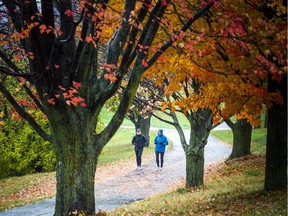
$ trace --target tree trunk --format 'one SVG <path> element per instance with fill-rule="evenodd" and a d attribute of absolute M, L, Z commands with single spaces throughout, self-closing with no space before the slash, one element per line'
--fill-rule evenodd
<path fill-rule="evenodd" d="M 266 191 L 270 190 L 287 189 L 287 73 L 279 87 L 273 81 L 269 80 L 269 84 L 268 84 L 270 92 L 273 92 L 278 87 L 284 99 L 284 104 L 280 105 L 279 103 L 278 105 L 274 104 L 272 108 L 268 110 L 268 120 L 267 137 L 266 158 L 265 181 L 264 188 Z"/>
<path fill-rule="evenodd" d="M 196 154 L 195 154 L 188 152 L 186 154 L 186 186 L 187 188 L 200 186 L 204 184 L 204 147 L 201 151 Z"/>
<path fill-rule="evenodd" d="M 252 127 L 249 122 L 245 119 L 238 119 L 235 124 L 234 122 L 232 129 L 231 127 L 233 134 L 233 147 L 232 152 L 228 159 L 229 160 L 236 158 L 242 157 L 243 156 L 250 155 L 251 140 L 252 132 Z"/>
<path fill-rule="evenodd" d="M 95 211 L 94 182 L 97 160 L 101 150 L 96 151 L 96 147 L 94 139 L 94 134 L 95 122 L 91 122 L 88 115 L 84 113 L 76 113 L 67 111 L 66 115 L 62 113 L 54 114 L 52 118 L 51 125 L 52 132 L 55 138 L 54 142 L 57 161 L 56 173 L 57 187 L 55 213 L 55 215 L 59 216 L 72 214 L 76 214 L 82 212 L 88 215 L 92 215 Z"/>
<path fill-rule="evenodd" d="M 265 113 L 264 124 L 264 128 L 267 128 L 268 126 L 268 112 L 266 109 Z"/>
<path fill-rule="evenodd" d="M 197 112 L 193 113 L 190 122 L 191 129 L 190 136 L 189 144 L 184 149 L 186 156 L 186 188 L 192 187 L 199 186 L 203 185 L 204 181 L 204 148 L 208 141 L 209 134 L 212 126 L 212 115 L 210 109 L 198 109 Z"/>
<path fill-rule="evenodd" d="M 150 129 L 151 121 L 152 114 L 149 112 L 148 111 L 145 115 L 145 117 L 142 117 L 142 118 L 138 120 L 140 129 L 141 129 L 143 136 L 144 134 L 147 139 L 150 144 L 150 138 L 149 133 Z"/>
<path fill-rule="evenodd" d="M 149 133 L 150 129 L 151 121 L 152 114 L 150 112 L 146 112 L 148 113 L 145 113 L 145 115 L 139 115 L 137 116 L 137 120 L 132 121 L 131 117 L 130 119 L 133 123 L 135 127 L 135 130 L 137 130 L 137 128 L 140 128 L 142 133 L 147 139 L 150 144 L 150 138 Z"/>

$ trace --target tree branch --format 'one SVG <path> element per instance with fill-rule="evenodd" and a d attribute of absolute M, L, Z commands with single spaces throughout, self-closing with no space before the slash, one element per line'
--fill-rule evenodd
<path fill-rule="evenodd" d="M 165 120 L 167 119 L 162 118 L 154 113 L 155 112 L 151 112 L 154 117 L 163 122 L 171 125 L 175 127 L 175 123 L 171 121 Z"/>
<path fill-rule="evenodd" d="M 226 119 L 224 120 L 227 125 L 233 130 L 235 126 L 235 125 L 230 119 Z"/>
<path fill-rule="evenodd" d="M 176 34 L 177 37 L 181 32 L 185 32 L 195 21 L 199 18 L 208 10 L 212 7 L 214 3 L 211 1 L 204 7 L 197 11 L 193 17 L 189 19 L 188 20 L 184 25 Z M 151 58 L 148 63 L 148 68 L 152 66 L 163 53 L 174 43 L 177 39 L 173 40 L 170 40 L 163 45 Z"/>
<path fill-rule="evenodd" d="M 33 118 L 30 114 L 27 113 L 23 107 L 21 107 L 10 93 L 5 87 L 2 81 L 0 83 L 0 90 L 3 94 L 5 97 L 17 112 L 20 116 L 24 118 L 39 135 L 46 141 L 52 142 L 53 141 L 51 135 L 47 134 L 41 127 Z"/>
<path fill-rule="evenodd" d="M 120 71 L 127 69 L 127 68 L 130 64 L 127 62 L 133 62 L 131 61 L 132 60 L 128 61 L 135 43 L 137 34 L 139 30 L 138 27 L 138 25 L 142 23 L 147 14 L 149 9 L 149 5 L 151 5 L 151 0 L 145 0 L 142 5 L 141 9 L 138 15 L 136 22 L 137 26 L 133 26 L 128 43 L 127 47 L 124 52 L 120 67 L 119 68 Z"/>
<path fill-rule="evenodd" d="M 106 127 L 98 136 L 99 140 L 101 140 L 101 144 L 105 145 L 112 137 L 116 132 L 121 125 L 130 106 L 136 93 L 138 86 L 140 82 L 140 78 L 145 71 L 141 63 L 141 65 L 134 66 L 134 67 L 131 72 L 128 83 L 122 94 L 122 96 L 120 100 L 120 103 L 115 113 L 110 121 Z"/>
<path fill-rule="evenodd" d="M 27 73 L 14 72 L 10 70 L 7 68 L 0 66 L 0 72 L 5 74 L 8 75 L 16 77 L 21 77 L 28 78 L 34 76 L 33 74 Z"/>
<path fill-rule="evenodd" d="M 139 48 L 138 45 L 142 45 L 145 39 L 151 24 L 154 21 L 152 20 L 156 20 L 156 16 L 157 12 L 161 6 L 161 1 L 159 0 L 158 1 L 152 10 L 148 19 L 144 27 L 141 35 L 138 41 L 138 42 L 129 58 L 128 65 L 130 65 L 134 60 L 137 55 L 137 52 Z"/>
<path fill-rule="evenodd" d="M 46 113 L 44 109 L 44 108 L 41 103 L 35 96 L 27 86 L 25 83 L 24 85 L 22 85 L 26 92 L 29 97 L 30 95 L 30 97 L 41 111 L 46 115 Z M 18 82 L 20 82 L 19 78 L 18 80 L 17 78 Z"/>

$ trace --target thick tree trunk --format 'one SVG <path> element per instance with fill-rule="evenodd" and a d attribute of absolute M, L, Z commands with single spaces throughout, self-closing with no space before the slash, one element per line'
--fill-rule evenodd
<path fill-rule="evenodd" d="M 186 156 L 186 188 L 192 187 L 199 186 L 203 185 L 204 181 L 204 149 L 207 143 L 211 128 L 212 124 L 212 115 L 210 109 L 198 109 L 197 112 L 192 114 L 192 119 L 191 117 L 190 122 L 191 128 L 189 146 L 188 144 L 184 149 Z"/>
<path fill-rule="evenodd" d="M 272 108 L 268 110 L 268 122 L 267 137 L 266 158 L 265 181 L 264 190 L 270 190 L 287 189 L 287 73 L 284 80 L 282 80 L 280 87 L 278 86 L 282 95 L 284 99 L 284 105 L 276 105 L 274 104 Z M 269 84 L 270 92 L 276 89 L 276 84 L 270 80 Z"/>
<path fill-rule="evenodd" d="M 186 154 L 186 186 L 187 188 L 200 186 L 204 184 L 204 147 L 201 151 L 196 154 L 190 154 L 188 151 Z"/>
<path fill-rule="evenodd" d="M 233 147 L 232 152 L 228 159 L 229 160 L 236 158 L 242 157 L 243 156 L 250 155 L 251 140 L 252 132 L 252 127 L 249 122 L 245 119 L 239 119 L 234 123 L 232 129 L 231 127 L 233 134 Z"/>
<path fill-rule="evenodd" d="M 55 138 L 55 149 L 57 161 L 56 173 L 57 185 L 55 215 L 59 216 L 72 214 L 76 214 L 82 212 L 88 215 L 94 214 L 95 210 L 94 183 L 94 176 L 95 176 L 97 160 L 101 150 L 97 151 L 95 150 L 94 131 L 95 126 L 84 113 L 78 113 L 76 114 L 71 111 L 66 115 L 62 113 L 53 116 L 54 120 L 51 126 L 52 132 Z"/>

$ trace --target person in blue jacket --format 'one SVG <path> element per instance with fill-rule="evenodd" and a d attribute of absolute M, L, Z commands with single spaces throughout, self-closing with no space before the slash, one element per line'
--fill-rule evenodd
<path fill-rule="evenodd" d="M 156 162 L 157 166 L 157 171 L 161 171 L 162 168 L 164 163 L 164 157 L 165 149 L 168 144 L 168 140 L 167 140 L 166 136 L 163 135 L 163 129 L 159 129 L 158 131 L 158 135 L 156 136 L 154 141 L 155 145 Z M 159 155 L 160 157 L 160 165 L 159 162 Z"/>

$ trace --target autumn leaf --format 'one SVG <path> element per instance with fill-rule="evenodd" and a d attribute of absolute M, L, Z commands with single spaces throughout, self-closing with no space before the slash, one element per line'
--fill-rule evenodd
<path fill-rule="evenodd" d="M 168 5 L 167 0 L 162 0 L 161 3 L 162 6 L 167 6 Z"/>
<path fill-rule="evenodd" d="M 14 55 L 14 57 L 16 61 L 20 61 L 22 58 L 20 53 L 18 53 Z"/>
<path fill-rule="evenodd" d="M 65 15 L 69 16 L 69 17 L 74 15 L 74 12 L 70 10 L 66 10 L 65 13 Z"/>
<path fill-rule="evenodd" d="M 72 97 L 71 100 L 71 104 L 75 106 L 78 106 L 78 104 L 81 104 L 86 100 L 80 97 Z"/>
<path fill-rule="evenodd" d="M 143 59 L 142 61 L 142 65 L 145 67 L 148 67 L 149 66 L 147 62 Z"/>
<path fill-rule="evenodd" d="M 77 89 L 79 89 L 81 87 L 81 83 L 73 81 L 73 87 Z"/>
<path fill-rule="evenodd" d="M 51 98 L 47 100 L 48 103 L 52 105 L 55 105 L 56 104 L 54 98 Z"/>

